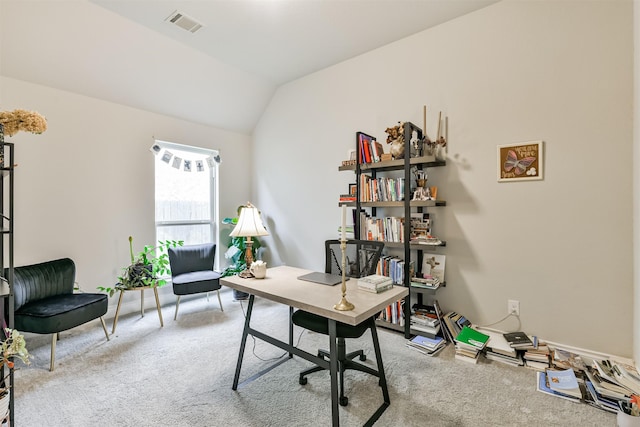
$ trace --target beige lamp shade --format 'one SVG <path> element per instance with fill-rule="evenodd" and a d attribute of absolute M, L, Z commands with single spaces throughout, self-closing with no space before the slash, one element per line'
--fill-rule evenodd
<path fill-rule="evenodd" d="M 241 209 L 238 223 L 230 234 L 231 237 L 265 236 L 269 234 L 265 228 L 260 217 L 260 213 L 258 209 L 249 203 Z"/>

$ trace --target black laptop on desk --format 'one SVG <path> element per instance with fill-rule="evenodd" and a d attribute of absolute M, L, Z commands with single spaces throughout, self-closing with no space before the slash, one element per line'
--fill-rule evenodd
<path fill-rule="evenodd" d="M 333 286 L 342 283 L 342 276 L 333 274 L 318 272 L 314 272 L 303 275 L 297 277 L 298 279 L 312 282 L 324 285 Z M 345 280 L 349 280 L 348 276 Z"/>

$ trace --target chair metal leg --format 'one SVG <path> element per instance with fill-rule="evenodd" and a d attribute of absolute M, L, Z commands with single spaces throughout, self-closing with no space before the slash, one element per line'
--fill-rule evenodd
<path fill-rule="evenodd" d="M 174 317 L 174 322 L 177 318 L 177 317 L 179 306 L 180 301 L 180 297 L 179 295 L 177 296 L 175 312 Z"/>
<path fill-rule="evenodd" d="M 141 317 L 144 317 L 144 288 L 142 288 L 140 289 L 141 293 L 141 308 L 140 306 Z"/>
<path fill-rule="evenodd" d="M 100 315 L 100 320 L 106 337 L 109 342 L 110 340 L 109 335 L 107 329 L 106 324 L 103 317 L 101 316 Z"/>
<path fill-rule="evenodd" d="M 124 290 L 120 290 L 120 294 L 119 297 L 116 311 L 112 328 L 112 334 L 114 334 L 116 329 L 119 313 L 124 293 Z"/>
<path fill-rule="evenodd" d="M 217 291 L 217 295 L 219 302 L 219 306 L 220 304 L 221 311 L 224 311 L 222 304 L 220 295 L 220 291 L 218 289 Z M 208 293 L 207 294 L 208 296 Z"/>
<path fill-rule="evenodd" d="M 160 322 L 161 327 L 163 327 L 163 319 L 161 309 L 158 292 L 157 287 L 153 287 L 153 289 L 155 296 L 156 304 Z"/>
<path fill-rule="evenodd" d="M 57 341 L 59 335 L 58 333 L 54 333 L 53 335 L 52 333 L 51 352 L 50 365 L 50 369 L 48 369 L 52 372 L 54 370 L 55 356 L 56 341 Z"/>

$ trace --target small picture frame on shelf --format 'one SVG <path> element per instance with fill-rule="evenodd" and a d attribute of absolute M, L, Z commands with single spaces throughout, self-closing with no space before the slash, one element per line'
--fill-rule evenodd
<path fill-rule="evenodd" d="M 349 194 L 355 196 L 357 193 L 357 186 L 354 182 L 353 184 L 349 184 Z"/>
<path fill-rule="evenodd" d="M 498 145 L 497 149 L 498 171 L 497 182 L 508 182 L 534 180 L 539 180 L 543 179 L 543 141 L 530 141 L 516 144 L 512 144 Z"/>

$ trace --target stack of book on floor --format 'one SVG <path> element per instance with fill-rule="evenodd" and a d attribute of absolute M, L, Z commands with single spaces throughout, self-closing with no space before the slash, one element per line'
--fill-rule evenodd
<path fill-rule="evenodd" d="M 608 373 L 604 372 L 603 368 L 599 368 L 595 366 L 604 362 L 608 364 L 608 361 L 594 361 L 594 366 L 589 368 L 585 369 L 586 378 L 585 382 L 587 390 L 591 396 L 593 406 L 595 406 L 607 411 L 617 413 L 622 404 L 628 404 L 633 393 L 631 390 L 616 383 L 614 378 Z M 610 372 L 607 367 L 606 371 Z M 603 377 L 600 372 L 603 372 Z"/>
<path fill-rule="evenodd" d="M 514 349 L 518 350 L 518 349 L 522 350 L 535 347 L 532 341 L 527 334 L 521 331 L 517 332 L 512 332 L 502 334 L 510 346 Z"/>
<path fill-rule="evenodd" d="M 583 394 L 574 371 L 573 369 L 559 370 L 554 370 L 548 369 L 545 371 L 537 371 L 537 390 L 544 393 L 569 400 L 580 403 L 583 398 Z"/>
<path fill-rule="evenodd" d="M 433 356 L 440 352 L 447 345 L 447 341 L 440 337 L 431 338 L 418 335 L 406 342 L 407 346 L 424 354 L 429 356 Z"/>
<path fill-rule="evenodd" d="M 490 337 L 487 335 L 469 326 L 464 326 L 454 340 L 456 349 L 455 354 L 456 359 L 472 363 L 477 363 L 480 352 L 484 350 Z"/>
<path fill-rule="evenodd" d="M 581 401 L 602 410 L 615 413 L 621 409 L 629 406 L 633 394 L 640 394 L 640 376 L 635 367 L 618 362 L 607 360 L 600 360 L 587 356 L 582 356 L 574 352 L 553 347 L 550 365 L 553 367 L 536 373 L 538 377 L 537 390 L 548 394 L 577 402 Z"/>
<path fill-rule="evenodd" d="M 511 347 L 504 337 L 503 333 L 481 328 L 478 328 L 479 331 L 489 336 L 490 337 L 485 350 L 484 354 L 487 359 L 515 366 L 522 366 L 524 362 L 521 355 L 521 352 Z"/>
<path fill-rule="evenodd" d="M 525 350 L 522 356 L 527 367 L 539 371 L 544 371 L 550 367 L 550 350 L 547 344 L 538 340 L 537 336 L 533 336 L 532 339 L 534 346 Z"/>
<path fill-rule="evenodd" d="M 434 307 L 420 304 L 416 304 L 412 307 L 412 311 L 410 321 L 411 329 L 415 330 L 421 335 L 431 338 L 435 338 L 440 331 L 440 321 Z"/>
<path fill-rule="evenodd" d="M 387 276 L 382 275 L 374 274 L 357 279 L 357 285 L 358 289 L 369 292 L 375 293 L 379 293 L 387 290 L 393 287 L 393 282 L 391 278 Z"/>
<path fill-rule="evenodd" d="M 453 311 L 442 316 L 441 320 L 441 324 L 443 332 L 448 340 L 455 343 L 455 338 L 461 331 L 464 326 L 471 326 L 471 322 L 462 315 Z M 438 307 L 434 301 L 434 305 L 437 309 Z"/>

